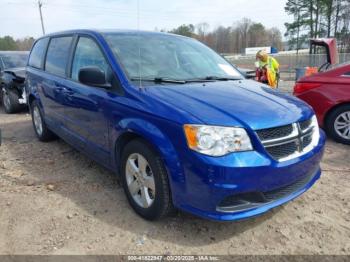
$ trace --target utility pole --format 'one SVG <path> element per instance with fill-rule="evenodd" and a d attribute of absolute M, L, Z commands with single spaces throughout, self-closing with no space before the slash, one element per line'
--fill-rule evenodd
<path fill-rule="evenodd" d="M 297 56 L 298 58 L 299 50 L 299 46 L 300 30 L 300 10 L 298 6 L 297 21 Z"/>
<path fill-rule="evenodd" d="M 42 5 L 42 1 L 40 0 L 38 0 L 38 4 L 40 16 L 41 22 L 42 32 L 44 36 L 45 34 L 45 30 L 43 21 L 42 10 L 41 11 Z"/>

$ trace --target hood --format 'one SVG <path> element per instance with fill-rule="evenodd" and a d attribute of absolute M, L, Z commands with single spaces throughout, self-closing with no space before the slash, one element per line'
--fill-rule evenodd
<path fill-rule="evenodd" d="M 26 68 L 22 67 L 17 67 L 19 68 L 13 68 L 5 69 L 4 72 L 11 74 L 17 78 L 20 79 L 24 80 L 26 75 Z"/>
<path fill-rule="evenodd" d="M 147 92 L 151 96 L 177 109 L 187 113 L 203 122 L 205 124 L 211 125 L 248 127 L 255 130 L 285 125 L 311 117 L 313 113 L 312 109 L 302 101 L 292 96 L 275 91 L 268 87 L 251 80 L 242 80 L 240 81 L 212 82 L 178 85 L 155 85 L 147 88 Z"/>

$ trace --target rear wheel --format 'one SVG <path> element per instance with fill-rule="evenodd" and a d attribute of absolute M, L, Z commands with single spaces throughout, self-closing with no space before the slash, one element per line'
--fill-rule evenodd
<path fill-rule="evenodd" d="M 31 109 L 32 121 L 35 132 L 39 140 L 45 142 L 50 141 L 56 138 L 55 134 L 51 131 L 48 128 L 44 120 L 42 112 L 37 102 L 37 101 L 34 100 L 31 104 Z"/>
<path fill-rule="evenodd" d="M 125 146 L 122 154 L 121 171 L 123 187 L 130 204 L 137 214 L 148 220 L 157 220 L 174 212 L 175 210 L 173 206 L 167 173 L 159 156 L 148 144 L 141 140 L 134 140 Z"/>
<path fill-rule="evenodd" d="M 326 123 L 327 130 L 329 135 L 338 142 L 346 144 L 350 144 L 350 105 L 345 105 L 335 109 L 335 110 L 331 112 L 327 118 Z"/>
<path fill-rule="evenodd" d="M 2 91 L 2 103 L 4 107 L 5 112 L 9 114 L 15 113 L 21 110 L 22 107 L 20 103 L 19 102 L 19 96 L 16 92 L 9 90 L 7 90 L 3 88 Z"/>

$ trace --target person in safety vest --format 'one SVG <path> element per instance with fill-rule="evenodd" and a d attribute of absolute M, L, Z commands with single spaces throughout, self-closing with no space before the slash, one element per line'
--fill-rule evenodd
<path fill-rule="evenodd" d="M 257 70 L 256 71 L 256 80 L 263 83 L 267 84 L 273 88 L 277 88 L 278 86 L 279 74 L 279 64 L 276 59 L 268 55 L 265 51 L 261 50 L 256 54 L 256 61 L 257 59 L 256 66 Z"/>

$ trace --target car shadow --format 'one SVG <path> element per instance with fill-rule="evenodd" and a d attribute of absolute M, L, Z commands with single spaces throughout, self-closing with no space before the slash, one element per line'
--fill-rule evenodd
<path fill-rule="evenodd" d="M 83 210 L 76 219 L 84 219 L 92 217 L 120 229 L 129 231 L 137 235 L 162 241 L 170 241 L 181 246 L 202 246 L 212 243 L 217 243 L 241 234 L 248 230 L 252 230 L 271 218 L 284 207 L 279 207 L 263 215 L 247 220 L 232 222 L 218 222 L 206 220 L 179 211 L 175 216 L 155 222 L 146 221 L 139 217 L 129 206 L 117 176 L 74 149 L 63 141 L 59 139 L 49 143 L 41 143 L 36 139 L 29 116 L 24 113 L 14 116 L 4 116 L 0 110 L 0 116 L 3 120 L 0 126 L 3 136 L 1 150 L 6 150 L 7 157 L 20 162 L 21 167 L 27 174 L 22 177 L 10 178 L 17 184 L 24 187 L 32 186 L 41 187 L 44 191 L 48 185 L 54 185 L 54 190 L 49 193 L 62 195 L 68 201 L 74 202 L 76 206 Z"/>

